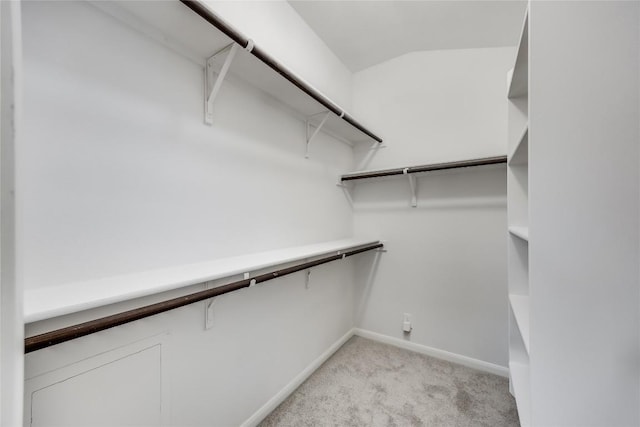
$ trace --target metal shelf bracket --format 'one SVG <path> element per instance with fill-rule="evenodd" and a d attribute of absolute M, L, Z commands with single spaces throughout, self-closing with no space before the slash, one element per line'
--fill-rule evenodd
<path fill-rule="evenodd" d="M 403 175 L 404 174 L 408 177 L 411 197 L 411 206 L 413 207 L 417 207 L 417 183 L 414 175 L 408 173 L 409 168 L 405 168 L 403 171 Z"/>
<path fill-rule="evenodd" d="M 308 117 L 306 121 L 306 143 L 305 158 L 309 158 L 309 151 L 310 145 L 312 141 L 316 136 L 326 122 L 329 117 L 330 113 L 328 110 L 326 113 L 319 113 Z M 319 114 L 324 114 L 324 116 L 320 123 L 316 127 L 315 125 L 315 129 L 311 134 L 311 127 L 314 126 L 311 122 L 311 119 L 316 116 L 321 115 Z"/>
<path fill-rule="evenodd" d="M 226 75 L 235 56 L 240 46 L 236 43 L 232 43 L 207 59 L 205 70 L 205 123 L 211 125 L 213 122 L 213 105 Z M 215 60 L 224 55 L 226 55 L 224 62 L 220 71 L 216 74 L 215 67 Z"/>

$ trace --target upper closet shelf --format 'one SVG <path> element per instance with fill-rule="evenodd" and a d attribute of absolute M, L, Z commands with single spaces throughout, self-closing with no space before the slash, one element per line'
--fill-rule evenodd
<path fill-rule="evenodd" d="M 506 156 L 497 156 L 493 157 L 466 160 L 432 164 L 406 167 L 373 171 L 368 171 L 358 172 L 342 175 L 341 180 L 343 182 L 355 180 L 374 178 L 398 175 L 402 175 L 442 170 L 480 166 L 504 163 L 508 162 Z"/>
<path fill-rule="evenodd" d="M 516 98 L 528 95 L 528 15 L 528 11 L 527 9 L 525 16 L 517 52 L 516 59 L 513 69 L 510 74 L 511 78 L 509 83 L 508 98 Z"/>
<path fill-rule="evenodd" d="M 376 240 L 347 239 L 340 240 L 218 259 L 215 260 L 105 278 L 25 290 L 24 297 L 24 322 L 30 323 L 142 297 L 236 275 L 255 271 L 283 264 L 334 253 L 338 253 L 379 242 Z"/>
<path fill-rule="evenodd" d="M 341 176 L 341 181 L 338 185 L 343 187 L 347 196 L 351 200 L 348 190 L 348 182 L 357 180 L 392 176 L 399 175 L 406 175 L 408 179 L 411 196 L 411 207 L 417 207 L 417 183 L 414 174 L 434 171 L 481 166 L 505 163 L 507 162 L 507 156 L 497 156 L 492 157 L 466 160 L 415 166 L 400 168 L 371 171 L 358 172 L 344 175 Z"/>
<path fill-rule="evenodd" d="M 211 122 L 212 103 L 227 72 L 262 90 L 300 114 L 315 128 L 321 127 L 326 133 L 349 143 L 366 142 L 381 143 L 382 139 L 361 124 L 339 106 L 277 61 L 263 49 L 219 17 L 201 1 L 178 0 L 155 2 L 139 2 L 118 0 L 110 2 L 93 2 L 96 6 L 142 32 L 150 36 L 207 68 L 208 85 L 205 96 L 206 121 Z"/>

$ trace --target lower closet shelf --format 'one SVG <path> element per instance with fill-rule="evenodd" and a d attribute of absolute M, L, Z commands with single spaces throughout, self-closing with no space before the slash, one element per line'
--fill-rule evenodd
<path fill-rule="evenodd" d="M 197 284 L 297 261 L 305 260 L 378 242 L 377 240 L 357 239 L 339 240 L 224 258 L 203 262 L 153 270 L 55 286 L 27 289 L 24 295 L 24 322 L 30 323 L 77 312 Z"/>

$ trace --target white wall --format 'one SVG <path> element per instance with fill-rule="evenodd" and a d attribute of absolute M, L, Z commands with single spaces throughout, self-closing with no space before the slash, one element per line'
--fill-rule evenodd
<path fill-rule="evenodd" d="M 408 180 L 399 177 L 355 184 L 354 226 L 356 234 L 371 235 L 387 240 L 388 253 L 381 259 L 377 274 L 371 284 L 359 283 L 358 293 L 364 297 L 357 311 L 359 327 L 390 336 L 502 366 L 507 365 L 506 186 L 504 165 L 425 174 L 418 178 L 418 208 L 410 208 Z M 368 169 L 406 166 L 506 154 L 506 72 L 512 65 L 514 48 L 492 48 L 411 53 L 363 71 L 354 75 L 354 106 L 356 114 L 373 123 L 377 123 L 388 147 L 379 151 L 367 164 Z M 400 326 L 404 312 L 411 313 L 414 329 L 409 336 L 404 336 Z M 365 272 L 356 270 L 356 277 L 362 277 Z M 369 266 L 364 260 L 360 265 L 366 270 Z"/>
<path fill-rule="evenodd" d="M 344 195 L 335 185 L 340 174 L 352 169 L 353 155 L 349 147 L 323 134 L 315 141 L 312 159 L 304 159 L 305 125 L 272 100 L 246 85 L 226 81 L 218 98 L 212 128 L 203 124 L 203 69 L 124 25 L 85 2 L 24 2 L 25 132 L 17 176 L 21 210 L 19 267 L 28 289 L 346 237 L 352 235 L 352 214 Z M 302 272 L 217 300 L 214 329 L 203 331 L 203 305 L 197 304 L 27 355 L 26 372 L 31 392 L 43 384 L 43 375 L 95 355 L 161 334 L 165 422 L 177 425 L 236 425 L 242 422 L 352 327 L 353 286 L 351 261 L 314 268 L 310 289 L 305 289 Z M 28 326 L 28 334 L 111 312 L 118 306 Z M 259 7 L 270 12 L 269 25 L 277 28 L 280 19 L 292 22 L 284 3 L 266 3 Z M 314 83 L 320 87 L 345 86 L 344 78 L 326 73 Z M 313 33 L 296 31 L 297 42 L 317 46 Z M 134 373 L 124 369 L 112 381 L 124 381 Z M 317 60 L 328 57 L 327 51 L 316 51 Z M 73 395 L 68 396 L 69 407 L 56 410 L 72 410 Z"/>

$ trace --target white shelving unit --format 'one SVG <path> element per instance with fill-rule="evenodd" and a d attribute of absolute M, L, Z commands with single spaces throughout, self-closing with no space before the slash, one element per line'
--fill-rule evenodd
<path fill-rule="evenodd" d="M 638 107 L 639 65 L 638 35 L 640 8 L 637 2 L 529 2 L 514 66 L 508 77 L 508 224 L 509 362 L 511 391 L 516 400 L 521 426 L 616 426 L 639 425 L 639 336 L 638 319 Z"/>
<path fill-rule="evenodd" d="M 511 311 L 509 326 L 509 347 L 510 389 L 516 400 L 521 426 L 531 426 L 531 397 L 529 358 L 530 343 L 529 334 L 530 327 L 529 278 L 528 177 L 529 173 L 528 164 L 529 155 L 528 78 L 529 36 L 528 9 L 527 9 L 513 69 L 508 73 L 508 158 L 507 177 L 508 199 L 508 256 L 509 300 Z"/>

